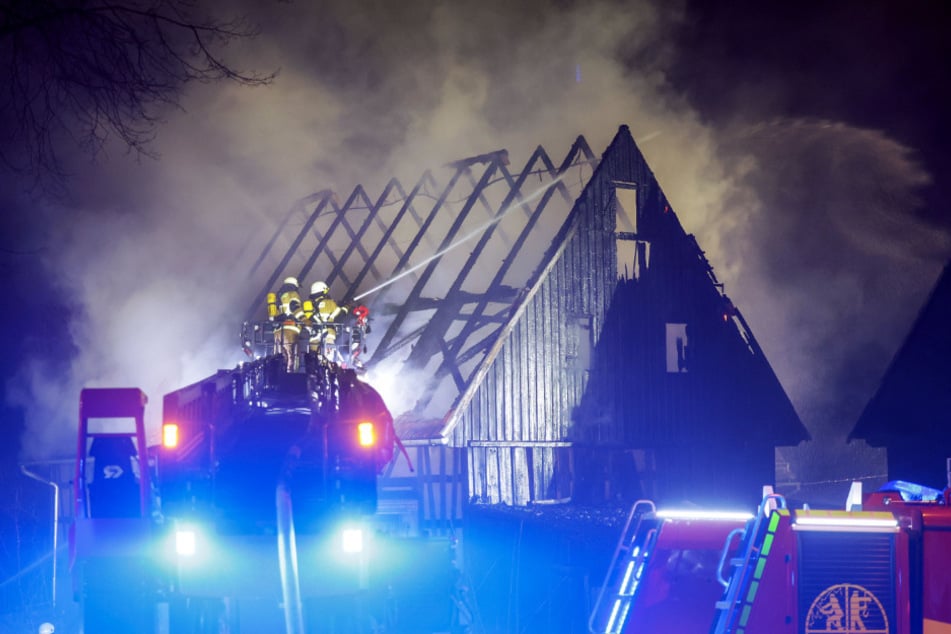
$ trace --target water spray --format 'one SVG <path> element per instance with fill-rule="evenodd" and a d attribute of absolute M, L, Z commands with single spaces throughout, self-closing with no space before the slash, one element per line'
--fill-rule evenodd
<path fill-rule="evenodd" d="M 515 208 L 538 198 L 545 192 L 563 180 L 567 174 L 562 174 L 539 188 L 517 203 L 511 204 L 499 214 L 446 247 L 399 274 L 385 281 L 373 288 L 355 297 L 354 301 L 360 300 L 396 282 L 475 237 L 482 234 L 486 230 L 499 222 Z"/>

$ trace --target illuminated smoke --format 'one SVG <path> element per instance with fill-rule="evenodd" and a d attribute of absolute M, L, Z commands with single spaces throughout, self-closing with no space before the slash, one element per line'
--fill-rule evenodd
<path fill-rule="evenodd" d="M 296 199 L 328 186 L 344 196 L 359 181 L 371 191 L 393 174 L 408 181 L 446 161 L 503 147 L 523 162 L 535 145 L 544 143 L 554 155 L 565 153 L 576 135 L 583 132 L 600 153 L 621 123 L 653 131 L 678 122 L 649 77 L 629 77 L 616 57 L 623 43 L 643 38 L 637 47 L 654 45 L 662 33 L 662 15 L 646 4 L 642 10 L 617 12 L 607 5 L 571 10 L 539 4 L 531 9 L 484 3 L 429 9 L 380 4 L 371 11 L 340 2 L 314 7 L 300 3 L 249 8 L 262 27 L 262 37 L 235 53 L 238 62 L 264 68 L 281 67 L 274 86 L 253 90 L 217 85 L 193 87 L 184 100 L 185 112 L 170 112 L 157 140 L 161 161 L 136 163 L 115 147 L 97 163 L 76 168 L 74 205 L 53 211 L 61 221 L 48 227 L 48 241 L 56 246 L 46 264 L 64 300 L 76 309 L 68 326 L 78 354 L 67 372 L 49 372 L 36 359 L 24 368 L 12 391 L 27 408 L 31 430 L 24 442 L 28 455 L 65 454 L 71 447 L 79 388 L 85 385 L 139 385 L 151 396 L 150 421 L 154 430 L 162 393 L 236 362 L 236 331 L 250 292 L 243 278 L 276 221 Z M 579 64 L 585 81 L 574 81 Z"/>
<path fill-rule="evenodd" d="M 877 131 L 823 121 L 784 120 L 765 125 L 750 126 L 723 136 L 724 157 L 747 165 L 739 183 L 751 194 L 741 215 L 745 221 L 729 235 L 729 245 L 721 256 L 731 273 L 733 292 L 793 401 L 808 407 L 839 407 L 848 404 L 828 431 L 847 434 L 926 297 L 951 250 L 951 238 L 946 231 L 919 217 L 921 189 L 931 181 L 911 150 Z"/>
<path fill-rule="evenodd" d="M 664 3 L 511 3 L 499 2 L 425 3 L 249 3 L 247 9 L 263 30 L 259 40 L 231 52 L 239 63 L 281 72 L 274 86 L 252 89 L 215 85 L 191 86 L 182 112 L 171 111 L 157 141 L 161 161 L 134 162 L 118 147 L 94 165 L 76 166 L 74 203 L 43 211 L 57 220 L 47 224 L 47 270 L 74 311 L 67 324 L 78 353 L 66 372 L 33 358 L 11 386 L 11 394 L 28 408 L 29 426 L 24 449 L 30 455 L 68 454 L 73 440 L 78 390 L 85 385 L 141 386 L 151 396 L 151 426 L 155 425 L 162 394 L 238 361 L 237 327 L 252 292 L 244 277 L 278 220 L 297 199 L 327 187 L 344 196 L 359 182 L 374 196 L 390 175 L 413 183 L 424 170 L 455 159 L 505 147 L 517 165 L 540 143 L 554 156 L 563 156 L 576 135 L 583 133 L 599 155 L 621 124 L 628 124 L 688 232 L 695 232 L 731 296 L 745 314 L 800 411 L 806 413 L 845 364 L 883 328 L 892 328 L 888 345 L 876 341 L 876 363 L 883 364 L 929 284 L 928 275 L 896 290 L 906 301 L 867 321 L 881 307 L 883 286 L 897 286 L 893 265 L 938 271 L 928 258 L 915 255 L 919 233 L 893 231 L 906 225 L 906 196 L 925 178 L 905 149 L 874 131 L 789 122 L 771 127 L 710 128 L 666 83 L 670 34 L 681 18 L 681 8 Z M 870 184 L 855 180 L 867 166 L 877 167 L 880 198 L 854 198 Z M 844 249 L 838 259 L 815 259 L 820 244 Z M 856 253 L 876 266 L 861 275 L 851 266 Z M 829 344 L 841 343 L 839 356 L 828 363 Z M 797 278 L 783 275 L 805 261 Z M 935 253 L 948 246 L 939 240 L 928 247 Z M 860 213 L 871 204 L 875 216 Z"/>

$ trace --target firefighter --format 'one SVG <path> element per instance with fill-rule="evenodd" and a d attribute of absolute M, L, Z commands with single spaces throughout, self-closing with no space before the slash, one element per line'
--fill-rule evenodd
<path fill-rule="evenodd" d="M 329 360 L 336 361 L 336 342 L 337 330 L 334 324 L 338 323 L 346 314 L 346 309 L 335 302 L 329 295 L 329 287 L 324 281 L 316 281 L 311 286 L 306 313 L 310 327 L 310 351 L 321 353 Z"/>
<path fill-rule="evenodd" d="M 297 343 L 299 338 L 304 317 L 303 303 L 300 294 L 299 283 L 295 277 L 286 277 L 276 295 L 277 305 L 277 315 L 274 319 L 277 323 L 274 330 L 275 342 L 275 350 L 281 350 L 285 358 L 288 372 L 293 371 L 297 360 Z M 276 311 L 269 309 L 269 313 Z"/>
<path fill-rule="evenodd" d="M 369 315 L 369 309 L 363 305 L 358 305 L 353 308 L 350 317 L 350 322 L 349 326 L 350 334 L 350 352 L 351 362 L 354 368 L 361 371 L 365 369 L 363 364 L 359 357 L 365 346 L 365 335 L 370 332 L 370 327 L 368 319 Z"/>

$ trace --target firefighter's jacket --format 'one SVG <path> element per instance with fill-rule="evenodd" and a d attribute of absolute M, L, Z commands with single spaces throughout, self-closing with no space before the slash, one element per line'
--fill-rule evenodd
<path fill-rule="evenodd" d="M 300 324 L 304 319 L 304 309 L 298 287 L 292 284 L 285 284 L 280 287 L 277 296 L 280 314 L 277 320 L 281 321 L 281 329 L 293 332 L 300 333 Z"/>
<path fill-rule="evenodd" d="M 329 324 L 335 322 L 345 314 L 345 309 L 341 307 L 331 298 L 325 296 L 312 299 L 314 306 L 314 321 L 323 324 Z"/>
<path fill-rule="evenodd" d="M 304 311 L 306 323 L 310 326 L 312 340 L 322 339 L 329 344 L 333 344 L 336 340 L 336 329 L 332 326 L 346 315 L 346 310 L 329 297 L 324 295 L 311 295 L 310 299 L 306 302 Z"/>

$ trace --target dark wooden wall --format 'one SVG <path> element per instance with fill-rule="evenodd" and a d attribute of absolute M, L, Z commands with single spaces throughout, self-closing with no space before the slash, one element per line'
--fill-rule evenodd
<path fill-rule="evenodd" d="M 525 300 L 518 307 L 478 389 L 453 430 L 452 443 L 469 448 L 469 494 L 479 501 L 520 505 L 539 501 L 644 494 L 684 500 L 694 491 L 703 499 L 756 499 L 762 485 L 774 482 L 774 446 L 795 443 L 809 437 L 739 312 L 732 305 L 695 240 L 684 231 L 626 128 L 622 128 L 606 152 L 536 275 Z M 668 372 L 666 324 L 686 324 L 689 353 L 682 372 Z M 618 231 L 618 188 L 635 192 L 635 231 Z M 618 241 L 634 241 L 637 261 L 630 262 L 628 279 L 618 273 Z M 714 486 L 689 486 L 697 478 Z M 631 450 L 643 450 L 638 461 Z"/>

